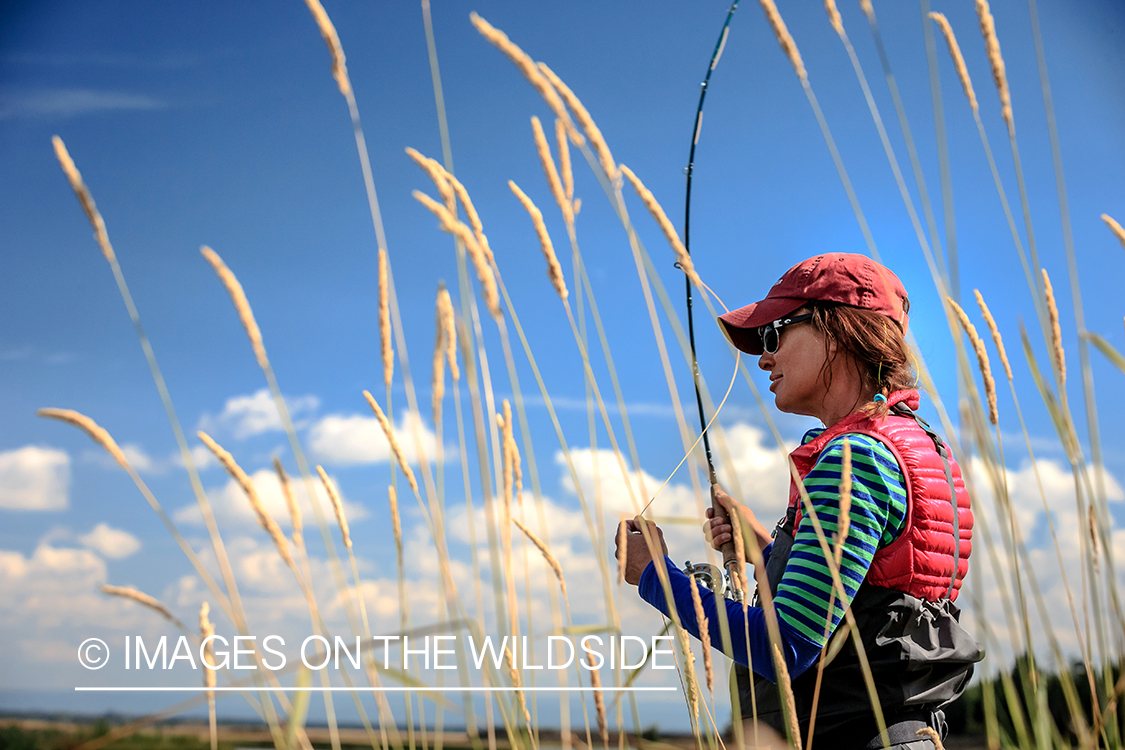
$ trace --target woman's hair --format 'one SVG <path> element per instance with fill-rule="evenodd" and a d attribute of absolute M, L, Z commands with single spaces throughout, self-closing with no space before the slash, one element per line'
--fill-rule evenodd
<path fill-rule="evenodd" d="M 877 394 L 888 396 L 896 391 L 914 389 L 917 382 L 904 332 L 897 322 L 880 313 L 831 302 L 810 301 L 807 305 L 813 313 L 810 323 L 825 334 L 826 349 L 830 338 L 837 343 L 836 353 L 826 361 L 822 372 L 826 385 L 830 385 L 832 361 L 842 352 L 849 354 L 864 388 L 873 388 Z M 872 418 L 885 417 L 890 409 L 884 400 L 866 404 L 860 411 Z"/>

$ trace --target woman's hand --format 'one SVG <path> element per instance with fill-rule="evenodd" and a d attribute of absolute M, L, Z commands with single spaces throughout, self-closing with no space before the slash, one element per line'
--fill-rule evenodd
<path fill-rule="evenodd" d="M 616 558 L 624 568 L 624 578 L 627 583 L 637 585 L 644 571 L 652 560 L 653 556 L 641 528 L 641 524 L 647 527 L 650 537 L 659 548 L 662 554 L 667 554 L 667 549 L 662 532 L 655 523 L 645 521 L 639 517 L 622 521 L 619 525 L 616 537 Z"/>
<path fill-rule="evenodd" d="M 737 502 L 721 489 L 717 484 L 712 489 L 714 498 L 726 513 L 727 519 L 716 518 L 713 507 L 706 508 L 707 521 L 702 524 L 705 538 L 718 552 L 724 544 L 733 539 L 732 521 L 741 516 L 743 527 L 753 531 L 758 539 L 759 549 L 763 548 L 771 541 L 768 530 L 764 527 L 750 508 Z M 747 557 L 751 553 L 747 549 Z"/>

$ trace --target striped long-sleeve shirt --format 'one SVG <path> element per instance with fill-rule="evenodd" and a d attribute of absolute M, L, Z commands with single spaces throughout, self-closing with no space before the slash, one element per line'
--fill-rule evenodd
<path fill-rule="evenodd" d="M 906 508 L 905 478 L 894 457 L 882 442 L 865 435 L 849 434 L 828 442 L 804 482 L 825 534 L 831 539 L 837 528 L 843 445 L 846 439 L 852 452 L 852 497 L 849 532 L 843 546 L 841 572 L 847 598 L 843 603 L 832 597 L 831 577 L 810 519 L 804 515 L 795 533 L 793 547 L 775 599 L 786 660 L 793 677 L 814 664 L 824 644 L 830 597 L 834 599 L 831 624 L 827 633 L 832 633 L 868 571 L 876 550 L 892 542 L 904 528 Z M 727 602 L 726 609 L 733 633 L 742 633 L 749 625 L 749 655 L 746 638 L 734 638 L 732 658 L 771 680 L 775 678 L 762 609 L 750 606 L 744 619 L 741 604 Z M 685 628 L 698 638 L 699 632 L 692 603 L 689 578 L 667 560 L 677 611 Z M 648 566 L 640 579 L 639 592 L 643 599 L 667 614 L 668 608 L 653 564 Z M 716 602 L 710 591 L 701 587 L 705 616 L 715 622 Z M 808 443 L 824 430 L 820 428 L 807 432 L 801 443 Z"/>

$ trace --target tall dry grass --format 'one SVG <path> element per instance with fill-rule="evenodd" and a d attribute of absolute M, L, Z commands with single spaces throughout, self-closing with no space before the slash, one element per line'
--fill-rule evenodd
<path fill-rule="evenodd" d="M 507 325 L 512 322 L 546 405 L 579 500 L 601 578 L 607 631 L 624 633 L 608 565 L 606 519 L 612 516 L 595 488 L 592 507 L 583 493 L 565 435 L 538 366 L 467 188 L 452 174 L 446 124 L 442 122 L 446 167 L 412 149 L 409 156 L 429 174 L 442 200 L 414 194 L 454 239 L 459 275 L 460 317 L 444 285 L 437 296 L 431 386 L 433 427 L 442 451 L 446 366 L 452 377 L 474 591 L 469 605 L 458 590 L 445 532 L 445 487 L 442 455 L 426 457 L 418 426 L 422 423 L 365 141 L 339 35 L 318 0 L 305 0 L 330 53 L 332 74 L 349 107 L 377 239 L 379 335 L 386 410 L 364 390 L 395 465 L 387 494 L 397 571 L 400 626 L 412 629 L 397 478 L 401 473 L 416 500 L 437 557 L 440 624 L 481 634 L 487 624 L 474 516 L 479 500 L 485 511 L 495 622 L 510 635 L 546 633 L 532 617 L 533 586 L 527 576 L 521 602 L 511 526 L 521 531 L 527 572 L 527 543 L 541 554 L 559 590 L 549 587 L 553 632 L 573 631 L 566 570 L 551 545 L 530 430 Z M 1046 341 L 1053 381 L 1043 378 L 1027 334 L 1022 336 L 1031 376 L 1054 423 L 1074 474 L 1082 564 L 1079 601 L 1062 572 L 1089 693 L 1082 696 L 1068 671 L 1062 682 L 1071 722 L 1064 725 L 1046 710 L 1046 689 L 1033 653 L 1018 684 L 1007 672 L 1000 675 L 1001 698 L 1013 728 L 1000 727 L 992 679 L 986 681 L 984 708 L 990 746 L 1065 747 L 1064 732 L 1075 731 L 1082 746 L 1121 747 L 1114 711 L 1125 686 L 1112 681 L 1121 617 L 1110 552 L 1112 531 L 1094 427 L 1088 460 L 1067 401 L 1063 326 L 1049 277 L 1030 278 L 1039 264 L 1016 142 L 1012 100 L 994 18 L 986 0 L 975 2 L 1014 157 L 1031 263 L 1026 258 L 985 133 L 969 73 L 947 18 L 935 12 L 982 140 Z M 568 142 L 581 149 L 627 232 L 688 463 L 700 439 L 687 427 L 654 298 L 658 297 L 683 349 L 682 328 L 626 209 L 620 177 L 626 178 L 670 245 L 681 270 L 712 305 L 704 283 L 661 204 L 629 168 L 616 162 L 606 137 L 574 91 L 547 65 L 534 59 L 494 26 L 473 13 L 476 29 L 514 63 L 556 116 L 557 165 L 539 119 L 532 118 L 534 144 L 551 195 L 561 214 L 574 258 L 573 299 L 544 215 L 527 193 L 510 181 L 511 190 L 529 214 L 551 285 L 563 304 L 582 362 L 592 446 L 604 428 L 634 511 L 648 498 L 623 394 L 576 237 L 578 207 Z M 992 566 L 1016 571 L 997 578 L 1010 636 L 1022 649 L 1032 650 L 1032 610 L 1037 610 L 1058 670 L 1067 668 L 1009 494 L 997 396 L 985 343 L 956 299 L 954 259 L 943 255 L 908 123 L 870 3 L 864 2 L 912 161 L 927 227 L 922 226 L 875 102 L 834 1 L 825 0 L 830 23 L 847 48 L 934 282 L 951 309 L 951 328 L 966 392 L 959 406 L 965 430 L 950 437 L 956 451 L 975 449 L 984 467 L 972 490 L 991 484 L 1000 527 L 981 526 Z M 340 600 L 353 633 L 373 634 L 355 550 L 380 543 L 366 532 L 353 537 L 339 490 L 323 468 L 316 467 L 350 560 L 350 586 L 319 504 L 316 487 L 266 352 L 263 334 L 239 279 L 212 249 L 201 251 L 225 288 L 273 395 L 322 535 Z M 259 523 L 304 594 L 314 632 L 330 632 L 320 612 L 297 498 L 280 460 L 274 462 L 292 524 L 291 542 L 266 508 L 248 473 L 210 435 L 198 435 L 244 492 Z M 218 606 L 241 633 L 248 627 L 217 527 L 191 463 L 187 462 L 224 582 L 220 588 L 106 431 L 84 415 L 64 410 L 40 411 L 84 430 L 126 470 L 190 559 Z M 523 672 L 509 649 L 506 668 L 481 675 L 483 685 L 513 687 L 511 698 L 499 693 L 484 702 L 489 748 L 499 748 L 492 712 L 498 709 L 510 747 L 539 746 L 533 675 Z M 760 587 L 791 747 L 812 743 L 800 736 L 775 611 L 762 577 L 762 554 L 753 535 L 734 524 L 738 577 L 748 592 L 750 570 Z M 721 747 L 712 653 L 703 655 L 707 696 L 699 689 L 691 646 L 674 610 L 670 622 L 678 642 L 677 663 L 689 718 L 700 744 Z M 96 243 L 113 270 L 183 451 L 186 443 L 92 196 L 61 140 L 55 139 L 56 155 L 95 233 Z M 772 0 L 759 1 L 809 100 L 873 256 L 879 253 L 813 90 L 799 48 Z M 822 527 L 806 491 L 800 496 L 833 577 L 833 596 L 843 596 L 841 546 L 849 534 L 851 493 L 843 489 L 834 538 Z M 277 747 L 310 746 L 302 729 L 283 736 L 274 703 L 299 727 L 301 709 L 260 678 L 258 708 L 268 721 Z M 586 305 L 596 327 L 619 407 L 629 458 L 618 443 L 590 352 Z M 402 747 L 386 698 L 377 693 L 378 735 L 348 677 L 341 676 L 351 689 L 373 748 Z M 497 327 L 509 383 L 492 373 L 468 265 L 478 277 L 481 301 Z M 1005 370 L 1032 465 L 1037 465 L 997 321 L 978 292 L 977 301 Z M 407 398 L 415 450 L 409 458 L 392 421 L 390 395 L 397 371 Z M 834 645 L 851 636 L 865 670 L 865 686 L 881 728 L 886 725 L 854 617 L 847 611 Z M 426 704 L 406 702 L 408 744 L 428 750 Z M 602 746 L 610 742 L 603 686 L 596 670 L 587 676 Z M 953 321 L 968 335 L 983 379 L 985 399 L 976 398 L 964 347 Z M 479 465 L 473 477 L 461 393 L 462 381 L 468 388 Z M 105 593 L 127 597 L 178 623 L 172 611 L 135 590 L 106 586 Z M 538 533 L 523 515 L 522 472 L 525 461 L 538 515 Z M 424 5 L 437 101 L 443 112 L 428 6 Z M 373 663 L 364 670 L 372 688 L 388 677 L 409 683 L 417 676 L 379 674 Z M 1095 412 L 1088 360 L 1080 358 L 1088 414 Z M 328 691 L 324 695 L 334 749 L 341 747 Z M 213 692 L 207 690 L 213 750 L 218 740 Z M 1059 564 L 1062 546 L 1038 481 Z M 201 636 L 215 632 L 205 604 L 199 615 Z M 561 706 L 564 748 L 572 745 L 568 714 Z M 737 638 L 720 609 L 722 641 Z M 463 701 L 466 723 L 476 725 L 476 705 Z M 690 479 L 702 508 L 698 460 Z M 697 597 L 693 602 L 700 626 L 710 628 Z M 1120 225 L 1103 215 L 1114 234 L 1125 244 Z M 648 524 L 638 517 L 651 549 L 656 549 Z M 509 385 L 516 406 L 497 399 Z M 439 725 L 447 707 L 432 699 Z M 1076 302 L 1078 331 L 1085 336 L 1080 302 Z M 524 448 L 522 455 L 515 436 L 517 419 Z M 946 432 L 954 432 L 939 400 Z M 472 682 L 461 667 L 462 688 Z M 618 671 L 614 686 L 627 683 Z M 657 565 L 664 586 L 668 572 Z"/>

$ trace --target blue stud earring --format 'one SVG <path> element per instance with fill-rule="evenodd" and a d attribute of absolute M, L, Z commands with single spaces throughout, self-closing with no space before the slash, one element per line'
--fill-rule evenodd
<path fill-rule="evenodd" d="M 876 403 L 886 403 L 887 399 L 885 395 L 881 394 L 876 394 L 872 400 Z"/>

